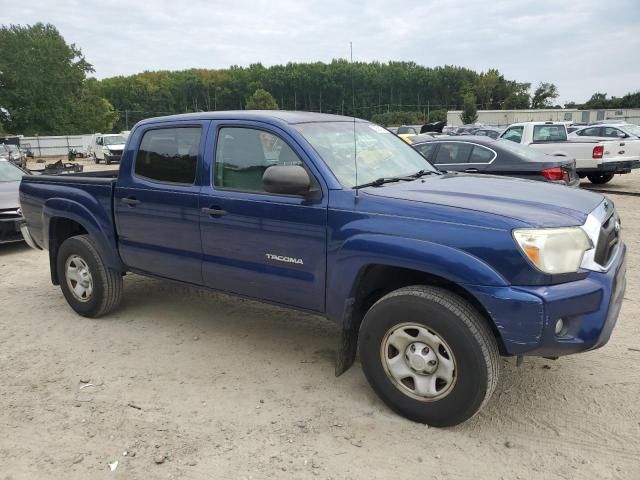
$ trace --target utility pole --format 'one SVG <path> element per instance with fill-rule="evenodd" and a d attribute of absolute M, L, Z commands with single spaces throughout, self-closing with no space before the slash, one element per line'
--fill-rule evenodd
<path fill-rule="evenodd" d="M 128 123 L 128 110 L 125 110 L 125 124 L 126 126 L 125 130 L 129 130 Z"/>

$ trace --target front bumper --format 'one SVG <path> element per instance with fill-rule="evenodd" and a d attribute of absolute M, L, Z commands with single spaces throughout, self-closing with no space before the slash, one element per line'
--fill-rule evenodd
<path fill-rule="evenodd" d="M 23 240 L 20 227 L 23 220 L 21 217 L 1 218 L 0 216 L 0 244 L 18 242 Z"/>
<path fill-rule="evenodd" d="M 504 353 L 508 355 L 559 356 L 595 349 L 607 343 L 618 318 L 626 287 L 626 246 L 621 243 L 606 272 L 589 272 L 585 279 L 567 283 L 542 287 L 467 287 L 483 305 L 494 321 L 502 341 Z M 558 336 L 555 332 L 556 322 L 562 318 L 566 328 Z"/>
<path fill-rule="evenodd" d="M 40 248 L 35 241 L 31 235 L 27 226 L 26 221 L 25 222 L 24 220 L 20 222 L 19 227 L 22 237 L 29 247 L 34 248 L 32 249 L 40 250 Z"/>

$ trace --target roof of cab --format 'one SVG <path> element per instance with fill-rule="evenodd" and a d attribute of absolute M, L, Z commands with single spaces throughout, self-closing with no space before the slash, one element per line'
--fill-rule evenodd
<path fill-rule="evenodd" d="M 268 122 L 281 122 L 287 124 L 293 124 L 323 122 L 354 122 L 354 117 L 302 111 L 266 110 L 237 110 L 235 111 L 226 111 L 204 112 L 190 113 L 151 118 L 140 121 L 139 125 L 154 123 L 178 121 L 224 120 L 248 120 Z M 356 119 L 359 123 L 366 120 Z"/>

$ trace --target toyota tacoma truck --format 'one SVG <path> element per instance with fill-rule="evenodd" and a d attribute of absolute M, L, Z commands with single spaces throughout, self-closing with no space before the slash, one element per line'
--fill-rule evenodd
<path fill-rule="evenodd" d="M 596 193 L 521 179 L 441 172 L 399 138 L 377 125 L 353 118 L 302 112 L 259 112 L 244 111 L 189 114 L 144 120 L 132 129 L 118 171 L 23 177 L 19 197 L 26 221 L 22 228 L 28 242 L 48 250 L 51 276 L 73 310 L 86 317 L 100 317 L 117 308 L 123 293 L 123 276 L 131 272 L 265 301 L 326 316 L 338 324 L 336 375 L 345 371 L 358 355 L 367 380 L 386 405 L 410 419 L 436 426 L 455 425 L 473 416 L 489 400 L 498 379 L 501 356 L 559 356 L 592 350 L 607 343 L 616 322 L 625 290 L 625 246 L 620 236 L 620 220 L 612 202 Z"/>
<path fill-rule="evenodd" d="M 640 168 L 640 142 L 630 142 L 626 140 L 601 141 L 568 137 L 565 123 L 548 121 L 546 122 L 528 122 L 512 124 L 502 133 L 501 138 L 525 145 L 553 156 L 562 156 L 576 159 L 576 170 L 581 179 L 587 177 L 593 184 L 604 184 L 613 179 L 614 175 L 630 173 L 632 169 Z"/>

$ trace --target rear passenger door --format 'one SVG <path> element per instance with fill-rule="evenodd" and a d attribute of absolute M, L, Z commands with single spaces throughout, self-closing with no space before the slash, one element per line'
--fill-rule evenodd
<path fill-rule="evenodd" d="M 130 170 L 117 181 L 114 197 L 114 204 L 120 254 L 125 264 L 132 270 L 197 284 L 202 284 L 201 268 L 202 254 L 200 235 L 199 186 L 197 182 L 197 174 L 209 122 L 173 123 L 169 126 L 153 124 L 142 127 L 134 132 L 135 136 L 130 143 L 139 146 L 135 152 L 125 152 L 131 158 L 120 167 Z"/>

